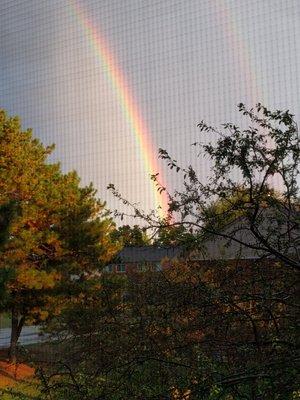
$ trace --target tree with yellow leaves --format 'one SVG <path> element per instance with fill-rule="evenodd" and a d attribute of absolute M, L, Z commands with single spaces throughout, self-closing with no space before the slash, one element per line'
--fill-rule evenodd
<path fill-rule="evenodd" d="M 10 278 L 6 284 L 7 300 L 2 306 L 2 311 L 10 312 L 12 325 L 10 352 L 10 361 L 16 362 L 18 339 L 25 321 L 39 322 L 60 311 L 67 298 L 73 298 L 83 290 L 91 276 L 101 270 L 102 266 L 112 257 L 119 248 L 117 244 L 113 244 L 110 238 L 111 231 L 115 228 L 113 222 L 105 216 L 104 205 L 95 196 L 95 191 L 92 186 L 81 187 L 78 175 L 74 172 L 63 174 L 59 164 L 47 164 L 47 159 L 55 146 L 44 147 L 40 141 L 34 138 L 30 130 L 22 131 L 19 119 L 8 117 L 4 111 L 0 109 L 0 206 L 13 202 L 17 204 L 18 210 L 11 222 L 8 238 L 0 253 L 0 271 L 9 271 Z"/>

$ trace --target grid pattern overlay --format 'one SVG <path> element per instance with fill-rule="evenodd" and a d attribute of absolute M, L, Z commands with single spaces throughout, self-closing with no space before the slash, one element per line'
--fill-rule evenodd
<path fill-rule="evenodd" d="M 300 0 L 62 0 L 2 0 L 0 12 L 0 105 L 10 113 L 21 115 L 24 127 L 32 127 L 35 133 L 45 144 L 56 143 L 54 159 L 61 161 L 64 170 L 76 169 L 85 184 L 92 181 L 111 209 L 123 207 L 106 190 L 107 183 L 114 183 L 125 197 L 148 210 L 156 206 L 154 194 L 145 160 L 156 166 L 167 186 L 172 190 L 180 184 L 176 174 L 169 173 L 163 164 L 156 161 L 158 147 L 166 148 L 182 165 L 194 164 L 204 180 L 209 172 L 209 165 L 206 160 L 196 159 L 189 145 L 200 137 L 196 124 L 203 119 L 214 125 L 228 121 L 240 123 L 235 105 L 241 101 L 251 106 L 260 101 L 270 108 L 289 108 L 300 121 Z M 133 100 L 138 106 L 138 114 L 147 128 L 147 136 L 152 150 L 145 154 L 134 133 L 106 64 L 96 50 L 91 35 L 77 12 L 78 8 L 95 33 L 107 46 L 117 68 L 125 78 Z"/>

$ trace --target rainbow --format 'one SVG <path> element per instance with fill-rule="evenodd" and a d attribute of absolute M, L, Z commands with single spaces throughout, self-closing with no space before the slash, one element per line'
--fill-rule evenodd
<path fill-rule="evenodd" d="M 219 11 L 220 22 L 220 26 L 222 26 L 225 37 L 226 37 L 234 55 L 237 59 L 240 69 L 243 74 L 247 88 L 247 95 L 249 96 L 250 104 L 246 104 L 246 106 L 254 107 L 259 102 L 268 107 L 268 99 L 267 94 L 261 90 L 260 77 L 255 65 L 254 61 L 251 56 L 250 45 L 249 40 L 246 39 L 242 31 L 237 24 L 238 19 L 234 14 L 234 8 L 230 9 L 225 1 L 214 0 L 216 1 L 214 3 L 217 11 Z M 284 188 L 283 181 L 279 175 L 275 175 L 270 182 L 274 187 L 283 192 Z M 268 139 L 268 144 L 270 147 L 274 146 L 274 142 Z"/>
<path fill-rule="evenodd" d="M 238 26 L 237 21 L 238 20 L 234 14 L 234 7 L 231 11 L 228 5 L 225 1 L 214 0 L 214 2 L 217 13 L 216 12 L 217 22 L 221 26 L 225 36 L 232 51 L 232 56 L 235 57 L 239 65 L 240 70 L 243 74 L 246 86 L 246 93 L 249 98 L 250 104 L 245 105 L 253 107 L 256 103 L 260 102 L 264 104 L 265 102 L 263 94 L 260 89 L 258 74 L 251 56 L 250 45 Z M 243 99 L 239 99 L 240 102 Z"/>
<path fill-rule="evenodd" d="M 167 217 L 168 203 L 168 198 L 165 192 L 159 193 L 156 183 L 152 180 L 150 180 L 150 176 L 159 172 L 159 168 L 153 145 L 151 141 L 151 134 L 146 124 L 143 119 L 141 111 L 136 103 L 127 81 L 122 70 L 118 67 L 118 63 L 116 58 L 110 50 L 108 45 L 104 37 L 97 26 L 97 29 L 87 17 L 84 11 L 75 0 L 70 1 L 72 10 L 84 31 L 92 48 L 102 65 L 108 79 L 117 96 L 120 105 L 127 121 L 132 130 L 141 153 L 146 174 L 148 175 L 155 208 L 161 218 Z M 160 175 L 160 184 L 164 186 L 161 180 L 161 172 Z"/>

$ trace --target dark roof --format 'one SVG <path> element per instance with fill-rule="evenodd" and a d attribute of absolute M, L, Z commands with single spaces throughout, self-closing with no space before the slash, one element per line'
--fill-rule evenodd
<path fill-rule="evenodd" d="M 143 247 L 126 247 L 117 255 L 117 263 L 140 263 L 145 262 L 158 263 L 165 258 L 179 258 L 187 255 L 190 259 L 199 261 L 241 259 L 257 259 L 263 257 L 272 257 L 272 252 L 269 252 L 254 235 L 249 228 L 249 222 L 243 218 L 237 218 L 236 220 L 227 225 L 220 231 L 220 235 L 211 235 L 204 237 L 202 245 L 197 250 L 189 251 L 180 246 L 168 247 L 147 246 Z M 299 261 L 300 247 L 300 238 L 299 225 L 295 225 L 289 232 L 290 237 L 287 237 L 287 227 L 284 222 L 287 218 L 281 223 L 280 219 L 277 220 L 273 213 L 268 210 L 263 210 L 260 214 L 257 222 L 260 233 L 275 249 L 279 246 L 284 249 L 286 255 L 292 256 Z"/>
<path fill-rule="evenodd" d="M 172 259 L 173 258 L 180 257 L 183 253 L 182 248 L 178 247 L 164 247 L 148 246 L 143 247 L 125 247 L 119 252 L 117 256 L 117 260 L 122 263 L 136 263 L 147 262 L 158 263 L 164 258 L 168 258 Z"/>

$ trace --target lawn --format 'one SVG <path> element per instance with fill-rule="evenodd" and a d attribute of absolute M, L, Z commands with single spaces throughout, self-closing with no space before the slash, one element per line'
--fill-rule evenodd
<path fill-rule="evenodd" d="M 10 317 L 8 313 L 0 313 L 0 329 L 6 328 L 10 328 L 11 324 L 11 322 Z"/>
<path fill-rule="evenodd" d="M 54 343 L 41 343 L 37 344 L 33 344 L 21 347 L 19 354 L 19 362 L 16 366 L 12 365 L 8 362 L 8 350 L 0 350 L 0 400 L 38 400 L 40 397 L 38 379 L 35 375 L 35 370 L 31 365 L 42 366 L 44 367 L 49 366 L 59 358 L 59 354 L 61 351 L 61 346 Z"/>
<path fill-rule="evenodd" d="M 0 396 L 1 400 L 18 400 L 33 399 L 37 398 L 39 392 L 37 382 L 34 377 L 35 369 L 25 363 L 21 363 L 14 365 L 10 364 L 7 360 L 7 351 L 1 349 L 0 354 Z"/>

